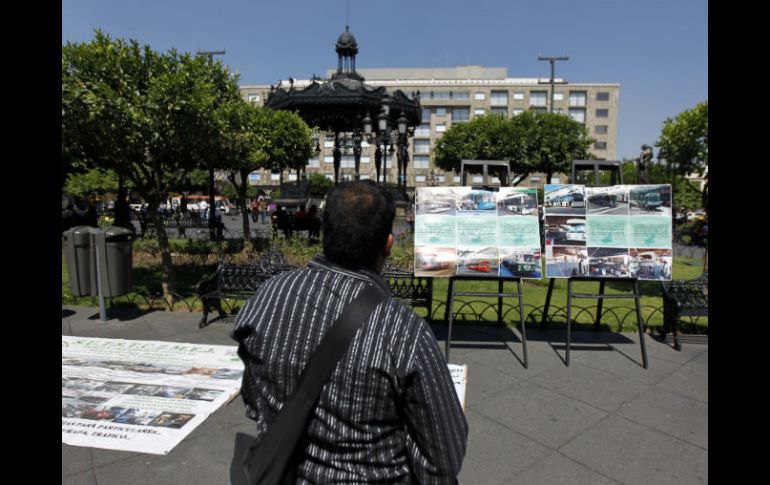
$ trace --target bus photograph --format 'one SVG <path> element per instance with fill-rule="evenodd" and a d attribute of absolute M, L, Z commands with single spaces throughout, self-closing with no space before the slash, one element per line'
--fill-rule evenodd
<path fill-rule="evenodd" d="M 415 247 L 415 254 L 414 271 L 416 276 L 451 276 L 455 273 L 456 257 L 456 253 L 454 248 L 420 247 Z"/>
<path fill-rule="evenodd" d="M 584 217 L 576 218 L 561 216 L 546 216 L 544 225 L 545 231 L 545 238 L 546 244 L 553 245 L 576 246 L 585 246 L 586 242 L 586 220 Z"/>
<path fill-rule="evenodd" d="M 452 189 L 443 187 L 439 188 L 418 188 L 416 199 L 416 215 L 428 215 L 432 214 L 445 215 L 451 215 L 455 213 L 455 204 L 454 195 Z"/>
<path fill-rule="evenodd" d="M 515 249 L 505 250 L 501 247 L 501 253 L 500 258 L 501 262 L 500 267 L 500 276 L 507 277 L 542 278 L 541 257 L 540 248 L 522 249 Z"/>
<path fill-rule="evenodd" d="M 511 214 L 522 215 L 529 215 L 537 213 L 537 197 L 536 193 L 530 193 L 518 192 L 505 195 L 501 194 L 502 199 L 498 203 L 498 215 L 507 215 Z"/>
<path fill-rule="evenodd" d="M 629 250 L 630 260 L 630 272 L 631 276 L 644 280 L 670 280 L 672 277 L 672 250 L 668 249 L 639 249 L 633 248 Z"/>
<path fill-rule="evenodd" d="M 630 200 L 631 215 L 659 215 L 671 217 L 671 189 L 669 185 L 645 186 L 635 186 L 631 188 L 629 196 Z"/>
<path fill-rule="evenodd" d="M 586 187 L 587 213 L 590 215 L 621 215 L 626 216 L 629 214 L 628 205 L 628 190 L 620 187 Z"/>
<path fill-rule="evenodd" d="M 489 247 L 478 250 L 469 248 L 465 249 L 458 248 L 457 275 L 497 276 L 499 267 L 498 254 L 498 249 L 495 247 Z"/>
<path fill-rule="evenodd" d="M 589 275 L 599 277 L 611 277 L 626 278 L 631 277 L 630 263 L 631 259 L 628 250 L 619 248 L 590 248 L 588 254 Z"/>
<path fill-rule="evenodd" d="M 458 210 L 461 211 L 492 211 L 496 210 L 495 193 L 490 191 L 477 190 L 473 190 L 460 199 Z"/>
<path fill-rule="evenodd" d="M 546 185 L 544 196 L 544 206 L 546 215 L 581 215 L 585 214 L 585 199 L 582 186 L 570 185 Z"/>
<path fill-rule="evenodd" d="M 588 276 L 587 252 L 585 248 L 571 247 L 567 246 L 563 247 L 554 247 L 546 244 L 546 277 L 550 278 L 557 277 L 567 277 Z"/>

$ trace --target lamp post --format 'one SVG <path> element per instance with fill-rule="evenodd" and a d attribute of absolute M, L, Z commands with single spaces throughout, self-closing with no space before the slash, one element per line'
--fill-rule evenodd
<path fill-rule="evenodd" d="M 408 163 L 408 154 L 407 150 L 408 146 L 407 135 L 407 131 L 408 121 L 403 112 L 402 112 L 397 121 L 397 125 L 398 133 L 397 137 L 398 151 L 398 174 L 399 182 L 403 196 L 407 198 L 406 186 L 407 182 L 406 177 L 406 171 Z"/>

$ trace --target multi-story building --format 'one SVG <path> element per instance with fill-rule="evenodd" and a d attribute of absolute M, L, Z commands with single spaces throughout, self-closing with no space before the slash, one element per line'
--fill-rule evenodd
<path fill-rule="evenodd" d="M 551 85 L 542 79 L 532 78 L 508 78 L 506 68 L 487 68 L 479 66 L 461 66 L 452 68 L 386 68 L 356 69 L 370 86 L 385 86 L 387 91 L 399 89 L 408 94 L 419 91 L 422 108 L 422 124 L 416 128 L 409 149 L 408 187 L 429 185 L 432 172 L 438 185 L 459 185 L 459 174 L 441 171 L 433 166 L 432 155 L 436 142 L 453 124 L 466 122 L 484 114 L 499 113 L 509 117 L 518 115 L 526 110 L 549 110 L 551 101 Z M 566 83 L 556 78 L 553 100 L 553 111 L 566 114 L 587 126 L 590 136 L 596 140 L 590 151 L 600 159 L 611 160 L 615 158 L 620 84 L 616 83 Z M 327 140 L 324 132 L 319 132 L 315 141 L 320 152 L 309 161 L 307 173 L 320 172 L 333 179 L 332 140 Z M 239 88 L 244 99 L 262 106 L 271 87 L 267 85 L 244 85 Z M 361 178 L 375 178 L 374 157 L 375 147 L 364 142 L 360 168 Z M 250 175 L 252 185 L 267 186 L 277 185 L 281 175 L 258 170 Z M 340 179 L 352 178 L 354 163 L 352 153 L 342 155 Z M 396 182 L 397 164 L 389 152 L 386 156 L 387 181 Z M 547 182 L 543 174 L 533 174 L 519 185 L 539 186 Z M 299 89 L 308 85 L 310 80 L 294 81 L 294 87 Z M 296 179 L 296 173 L 286 173 L 283 181 Z M 559 174 L 560 180 L 564 181 L 567 174 Z M 335 71 L 328 70 L 327 78 Z"/>

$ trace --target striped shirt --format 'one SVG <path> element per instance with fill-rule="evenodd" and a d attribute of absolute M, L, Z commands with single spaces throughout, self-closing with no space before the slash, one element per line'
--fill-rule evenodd
<path fill-rule="evenodd" d="M 319 254 L 304 268 L 282 273 L 264 283 L 238 313 L 232 337 L 245 345 L 252 382 L 243 382 L 247 416 L 255 421 L 259 440 L 287 399 L 294 391 L 302 371 L 314 350 L 333 322 L 366 285 L 378 285 L 388 296 L 374 310 L 359 330 L 323 389 L 309 420 L 303 459 L 298 470 L 299 483 L 355 483 L 368 482 L 413 483 L 455 483 L 464 457 L 467 439 L 467 423 L 457 396 L 443 355 L 429 325 L 408 307 L 390 297 L 390 290 L 382 277 L 367 269 L 351 270 L 336 266 Z"/>

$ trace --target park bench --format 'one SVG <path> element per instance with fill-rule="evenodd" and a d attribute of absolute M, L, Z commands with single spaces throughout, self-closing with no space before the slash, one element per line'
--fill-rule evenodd
<path fill-rule="evenodd" d="M 220 316 L 216 319 L 230 324 L 234 319 L 234 314 L 228 316 L 221 303 L 221 299 L 246 300 L 253 296 L 259 286 L 273 276 L 296 267 L 285 262 L 277 248 L 273 245 L 259 261 L 248 265 L 239 265 L 220 261 L 215 275 L 198 283 L 197 292 L 203 304 L 203 315 L 198 327 L 203 328 L 210 324 L 209 315 L 216 310 Z M 414 307 L 425 307 L 428 312 L 427 320 L 430 320 L 432 313 L 432 299 L 433 287 L 431 278 L 414 276 L 412 272 L 404 271 L 387 263 L 382 276 L 389 286 L 395 299 L 407 301 Z"/>
<path fill-rule="evenodd" d="M 161 218 L 164 228 L 169 229 L 176 229 L 183 238 L 186 234 L 186 229 L 208 229 L 208 221 L 205 220 L 196 213 L 189 212 L 183 213 L 162 214 Z M 141 231 L 143 237 L 154 230 L 154 224 L 152 220 L 147 214 L 137 213 Z"/>
<path fill-rule="evenodd" d="M 222 307 L 221 299 L 246 300 L 253 296 L 260 285 L 273 276 L 296 267 L 286 262 L 276 247 L 272 246 L 256 263 L 241 265 L 225 262 L 220 262 L 214 275 L 198 283 L 196 291 L 203 304 L 203 315 L 198 327 L 203 328 L 211 323 L 208 319 L 209 314 L 216 310 L 223 322 L 229 323 L 234 320 L 235 312 L 231 312 L 230 318 Z"/>
<path fill-rule="evenodd" d="M 674 348 L 681 351 L 681 346 L 678 336 L 678 322 L 681 317 L 693 317 L 708 316 L 708 272 L 696 278 L 688 280 L 675 280 L 663 283 L 664 323 L 660 332 L 663 340 L 670 332 L 673 336 Z"/>
<path fill-rule="evenodd" d="M 391 291 L 394 298 L 400 300 L 409 302 L 412 307 L 425 307 L 428 313 L 426 319 L 428 322 L 432 322 L 433 300 L 433 279 L 429 277 L 425 277 L 415 276 L 413 272 L 403 270 L 392 265 L 387 260 L 382 275 Z"/>

